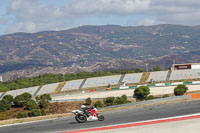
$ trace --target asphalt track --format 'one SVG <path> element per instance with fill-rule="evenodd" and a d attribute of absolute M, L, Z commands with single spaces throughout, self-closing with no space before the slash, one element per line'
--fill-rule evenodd
<path fill-rule="evenodd" d="M 156 119 L 170 117 L 185 115 L 196 113 L 200 113 L 200 101 L 190 101 L 192 102 L 175 103 L 171 104 L 167 104 L 149 107 L 136 108 L 132 109 L 120 110 L 105 112 L 101 113 L 105 116 L 105 121 L 103 122 L 97 121 L 84 123 L 80 124 L 75 121 L 73 117 L 68 117 L 50 120 L 31 123 L 15 125 L 11 126 L 0 127 L 0 133 L 53 133 L 64 132 L 72 130 L 76 130 L 88 128 L 98 127 L 112 125 L 117 124 L 121 124 L 125 123 L 142 121 Z"/>

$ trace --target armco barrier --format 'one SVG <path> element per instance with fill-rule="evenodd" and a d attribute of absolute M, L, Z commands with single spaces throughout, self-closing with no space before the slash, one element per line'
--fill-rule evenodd
<path fill-rule="evenodd" d="M 117 87 L 113 87 L 115 88 L 111 88 L 111 90 L 119 90 L 121 88 Z"/>
<path fill-rule="evenodd" d="M 137 86 L 129 86 L 129 89 L 133 89 L 139 87 Z"/>
<path fill-rule="evenodd" d="M 188 85 L 192 84 L 192 82 L 183 82 L 183 84 Z"/>
<path fill-rule="evenodd" d="M 155 87 L 155 84 L 149 84 L 146 86 L 151 87 Z"/>
<path fill-rule="evenodd" d="M 171 86 L 173 84 L 169 83 L 165 83 L 165 86 Z"/>

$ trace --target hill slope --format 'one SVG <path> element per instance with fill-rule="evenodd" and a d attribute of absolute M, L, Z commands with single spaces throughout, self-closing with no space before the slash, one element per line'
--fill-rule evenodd
<path fill-rule="evenodd" d="M 174 59 L 177 63 L 192 62 L 198 62 L 200 54 L 200 26 L 161 25 L 151 26 L 124 27 L 116 25 L 106 25 L 104 26 L 84 26 L 62 31 L 47 31 L 30 34 L 31 33 L 17 33 L 1 36 L 0 37 L 0 73 L 6 75 L 5 77 L 9 79 L 21 76 L 33 76 L 42 73 L 46 73 L 50 72 L 55 73 L 69 72 L 90 71 L 116 69 L 125 69 L 123 68 L 133 69 L 138 67 L 145 68 L 144 63 L 149 63 L 149 67 L 159 65 L 166 69 L 172 64 Z"/>

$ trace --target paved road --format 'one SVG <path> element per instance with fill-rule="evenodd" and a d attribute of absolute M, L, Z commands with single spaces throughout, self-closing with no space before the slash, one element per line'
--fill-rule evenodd
<path fill-rule="evenodd" d="M 51 120 L 41 122 L 37 122 L 26 124 L 17 125 L 5 127 L 0 127 L 0 133 L 54 133 L 71 130 L 75 130 L 85 128 L 104 126 L 116 124 L 120 124 L 124 123 L 141 121 L 161 118 L 177 116 L 181 115 L 185 115 L 195 113 L 200 113 L 200 101 L 190 101 L 192 102 L 177 103 L 161 105 L 150 107 L 145 107 L 133 109 L 120 110 L 109 112 L 103 112 L 103 113 L 105 117 L 105 121 L 103 122 L 96 121 L 94 122 L 89 122 L 80 124 L 75 122 L 74 117 L 68 117 Z"/>

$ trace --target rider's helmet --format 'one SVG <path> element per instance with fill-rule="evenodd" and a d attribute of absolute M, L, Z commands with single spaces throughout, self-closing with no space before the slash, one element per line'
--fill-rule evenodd
<path fill-rule="evenodd" d="M 85 105 L 81 105 L 81 108 L 86 108 L 86 106 Z"/>

